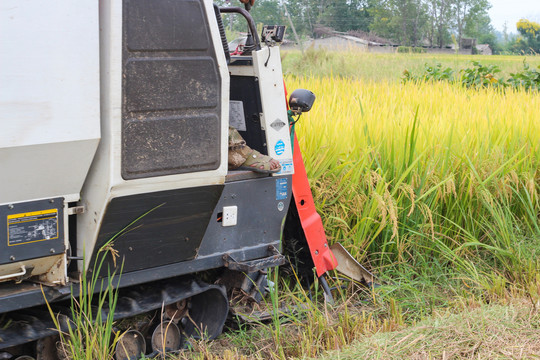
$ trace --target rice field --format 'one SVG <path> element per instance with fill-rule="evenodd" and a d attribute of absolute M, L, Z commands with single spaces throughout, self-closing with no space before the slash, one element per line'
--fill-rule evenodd
<path fill-rule="evenodd" d="M 313 109 L 304 116 L 296 127 L 316 202 L 330 240 L 342 242 L 355 257 L 367 264 L 380 274 L 406 281 L 423 277 L 427 281 L 438 278 L 433 285 L 442 288 L 459 278 L 465 290 L 491 294 L 512 288 L 529 289 L 537 280 L 540 246 L 540 97 L 539 93 L 511 90 L 471 90 L 449 83 L 400 83 L 392 76 L 375 82 L 372 77 L 288 75 L 286 82 L 290 90 L 300 87 L 312 90 L 318 97 Z M 453 292 L 458 293 L 463 290 L 458 286 Z M 513 65 L 522 60 L 516 57 Z"/>
<path fill-rule="evenodd" d="M 291 76 L 298 76 L 302 77 L 313 76 L 321 77 L 325 76 L 340 77 L 378 81 L 399 81 L 405 69 L 413 73 L 420 73 L 424 68 L 425 64 L 433 65 L 440 63 L 443 68 L 449 67 L 457 71 L 471 66 L 471 61 L 478 61 L 485 65 L 497 65 L 502 71 L 501 76 L 508 77 L 510 73 L 514 73 L 523 69 L 523 62 L 526 61 L 533 69 L 540 65 L 540 56 L 511 56 L 495 55 L 491 56 L 471 55 L 437 54 L 404 54 L 400 53 L 388 54 L 371 53 L 355 50 L 340 52 L 309 49 L 305 50 L 304 56 L 298 50 L 289 50 L 282 52 L 282 61 L 285 73 Z"/>

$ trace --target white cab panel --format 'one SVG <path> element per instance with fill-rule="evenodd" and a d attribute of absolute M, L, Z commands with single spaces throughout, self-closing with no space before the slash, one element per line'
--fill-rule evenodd
<path fill-rule="evenodd" d="M 283 79 L 279 47 L 263 47 L 261 50 L 253 52 L 253 59 L 255 74 L 258 75 L 262 106 L 264 117 L 261 121 L 261 124 L 266 131 L 268 155 L 276 159 L 281 163 L 282 169 L 278 174 L 293 174 L 294 170 L 292 156 L 292 151 L 289 130 Z"/>
<path fill-rule="evenodd" d="M 98 2 L 94 0 L 57 0 L 53 1 L 3 0 L 0 4 L 0 174 L 0 204 L 62 196 L 72 201 L 77 199 L 100 138 Z"/>
<path fill-rule="evenodd" d="M 85 213 L 78 216 L 77 237 L 77 254 L 92 254 L 107 206 L 113 198 L 183 188 L 191 188 L 224 183 L 227 172 L 228 121 L 229 105 L 228 107 L 230 81 L 225 56 L 221 50 L 222 46 L 218 27 L 214 17 L 212 0 L 203 0 L 204 6 L 209 22 L 211 41 L 216 49 L 217 63 L 221 79 L 221 157 L 220 166 L 214 170 L 128 180 L 123 179 L 121 172 L 122 160 L 122 33 L 123 10 L 121 0 L 107 1 L 102 0 L 100 8 L 101 76 L 101 116 L 102 138 L 89 174 L 82 191 L 81 200 L 86 209 Z"/>

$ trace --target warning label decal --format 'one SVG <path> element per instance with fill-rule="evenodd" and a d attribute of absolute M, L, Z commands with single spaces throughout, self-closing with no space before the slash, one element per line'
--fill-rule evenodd
<path fill-rule="evenodd" d="M 280 179 L 276 179 L 276 200 L 283 200 L 287 198 L 288 190 L 288 183 L 287 178 L 278 178 Z"/>
<path fill-rule="evenodd" d="M 58 224 L 58 209 L 50 209 L 38 211 L 7 215 L 7 220 L 8 246 L 11 246 L 40 241 L 57 239 L 59 237 Z"/>
<path fill-rule="evenodd" d="M 234 127 L 239 131 L 246 131 L 246 124 L 244 112 L 243 101 L 237 101 L 231 100 L 229 103 L 229 122 L 230 126 Z"/>
<path fill-rule="evenodd" d="M 275 121 L 270 124 L 270 125 L 274 130 L 278 131 L 285 126 L 286 126 L 286 123 L 279 119 L 276 119 Z"/>

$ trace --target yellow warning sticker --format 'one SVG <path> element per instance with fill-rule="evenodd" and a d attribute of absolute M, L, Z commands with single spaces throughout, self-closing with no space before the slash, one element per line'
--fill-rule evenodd
<path fill-rule="evenodd" d="M 44 210 L 7 215 L 8 246 L 12 246 L 41 241 L 57 239 L 59 237 L 58 224 L 58 209 L 49 209 Z"/>

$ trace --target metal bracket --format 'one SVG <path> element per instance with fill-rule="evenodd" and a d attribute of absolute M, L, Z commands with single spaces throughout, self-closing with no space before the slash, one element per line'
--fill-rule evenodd
<path fill-rule="evenodd" d="M 76 207 L 71 207 L 67 209 L 67 213 L 68 215 L 72 215 L 81 214 L 85 212 L 85 206 L 74 206 Z"/>
<path fill-rule="evenodd" d="M 246 273 L 250 273 L 265 269 L 265 268 L 278 266 L 282 265 L 286 263 L 286 258 L 273 246 L 269 246 L 268 250 L 271 255 L 264 258 L 241 262 L 235 260 L 228 254 L 223 255 L 224 266 L 231 270 L 244 272 Z"/>
<path fill-rule="evenodd" d="M 374 283 L 375 276 L 366 269 L 359 263 L 356 260 L 340 243 L 334 243 L 330 248 L 334 254 L 338 262 L 338 267 L 337 265 L 336 270 L 356 281 L 364 283 L 371 287 Z"/>
<path fill-rule="evenodd" d="M 20 269 L 20 272 L 4 275 L 0 276 L 0 280 L 4 280 L 22 276 L 26 275 L 27 271 L 25 265 L 22 265 Z"/>

